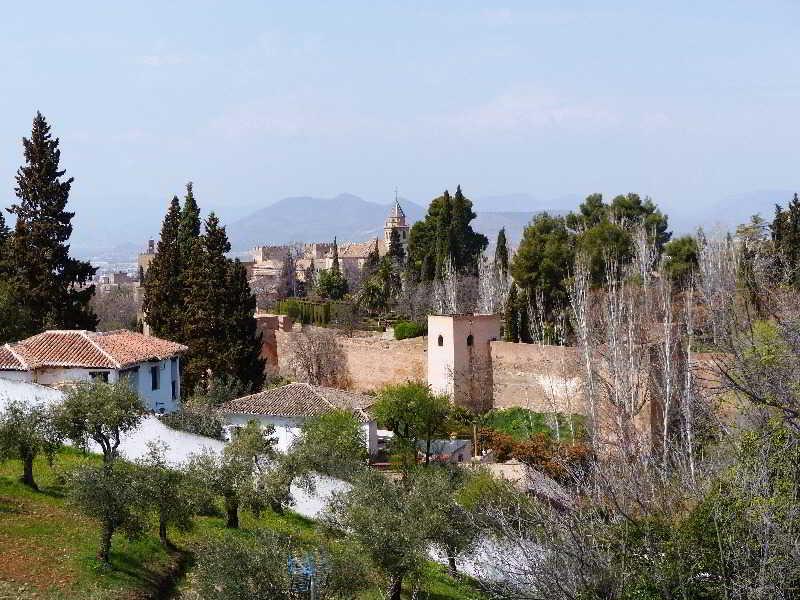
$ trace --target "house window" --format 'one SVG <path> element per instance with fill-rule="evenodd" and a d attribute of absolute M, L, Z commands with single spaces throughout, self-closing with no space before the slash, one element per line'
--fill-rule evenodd
<path fill-rule="evenodd" d="M 473 346 L 474 340 L 473 335 L 471 334 L 467 336 L 467 338 L 466 342 L 468 346 Z"/>
<path fill-rule="evenodd" d="M 106 371 L 100 371 L 98 372 L 90 372 L 89 375 L 92 380 L 99 380 L 108 383 L 109 379 L 109 373 Z"/>
<path fill-rule="evenodd" d="M 156 390 L 160 389 L 160 371 L 158 365 L 150 367 L 151 383 L 151 389 Z"/>
<path fill-rule="evenodd" d="M 437 342 L 438 346 L 442 347 L 444 343 L 443 336 L 439 334 Z"/>

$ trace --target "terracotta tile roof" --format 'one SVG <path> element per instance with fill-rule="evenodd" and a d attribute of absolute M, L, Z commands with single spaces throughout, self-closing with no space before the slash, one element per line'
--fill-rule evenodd
<path fill-rule="evenodd" d="M 0 346 L 0 370 L 18 370 L 22 371 L 27 370 L 26 366 L 22 359 L 13 352 L 8 344 Z"/>
<path fill-rule="evenodd" d="M 45 367 L 86 368 L 114 369 L 149 360 L 162 360 L 186 351 L 187 347 L 180 344 L 130 331 L 122 330 L 99 333 L 80 330 L 50 330 L 13 344 L 7 344 L 0 349 L 0 370 L 25 370 Z"/>
<path fill-rule="evenodd" d="M 220 412 L 227 414 L 237 413 L 241 414 L 292 417 L 310 417 L 323 415 L 338 409 L 352 411 L 363 423 L 371 420 L 365 410 L 375 402 L 373 397 L 337 389 L 301 383 L 293 383 L 229 401 L 220 406 Z"/>
<path fill-rule="evenodd" d="M 182 353 L 188 350 L 187 346 L 174 342 L 151 336 L 146 336 L 140 333 L 127 330 L 118 330 L 107 332 L 90 334 L 92 341 L 102 350 L 109 355 L 122 366 L 153 360 L 163 360 Z"/>

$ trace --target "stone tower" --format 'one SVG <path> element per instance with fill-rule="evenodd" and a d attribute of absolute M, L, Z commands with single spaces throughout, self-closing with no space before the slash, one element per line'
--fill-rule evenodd
<path fill-rule="evenodd" d="M 399 234 L 400 240 L 406 253 L 408 249 L 409 231 L 410 229 L 406 222 L 406 217 L 402 209 L 396 195 L 394 205 L 390 213 L 385 222 L 384 231 L 384 247 L 388 253 L 390 243 L 392 230 L 397 229 Z"/>
<path fill-rule="evenodd" d="M 492 407 L 493 386 L 491 352 L 490 342 L 500 339 L 500 318 L 494 315 L 457 314 L 459 315 L 429 315 L 428 323 L 427 379 L 434 393 L 449 395 L 454 403 L 475 410 L 486 410 Z"/>

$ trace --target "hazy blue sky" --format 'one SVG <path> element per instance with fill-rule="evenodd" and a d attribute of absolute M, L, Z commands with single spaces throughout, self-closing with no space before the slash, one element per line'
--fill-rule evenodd
<path fill-rule="evenodd" d="M 160 204 L 192 178 L 201 203 L 233 218 L 248 208 L 289 195 L 332 195 L 345 190 L 372 200 L 389 201 L 395 184 L 406 197 L 421 203 L 458 182 L 473 197 L 524 191 L 544 199 L 571 193 L 639 191 L 672 210 L 690 210 L 731 194 L 766 188 L 793 188 L 798 182 L 800 127 L 800 3 L 763 1 L 645 2 L 259 2 L 105 2 L 14 2 L 0 18 L 0 186 L 11 199 L 14 173 L 21 160 L 20 136 L 27 134 L 36 108 L 45 114 L 61 138 L 65 166 L 76 179 L 73 208 L 119 219 L 139 220 L 155 200 Z"/>

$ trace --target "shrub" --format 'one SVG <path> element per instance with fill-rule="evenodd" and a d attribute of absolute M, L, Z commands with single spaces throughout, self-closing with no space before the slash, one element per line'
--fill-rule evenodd
<path fill-rule="evenodd" d="M 394 336 L 396 340 L 400 340 L 404 339 L 413 338 L 425 335 L 427 332 L 427 327 L 416 322 L 410 321 L 399 321 L 394 326 Z"/>

